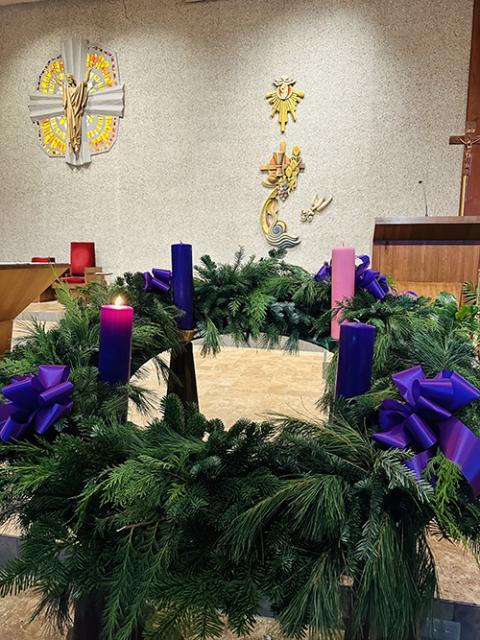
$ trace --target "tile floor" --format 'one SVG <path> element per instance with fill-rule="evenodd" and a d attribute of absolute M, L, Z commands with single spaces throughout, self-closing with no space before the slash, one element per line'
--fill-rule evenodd
<path fill-rule="evenodd" d="M 200 344 L 194 348 L 200 408 L 208 418 L 220 418 L 228 427 L 241 418 L 264 420 L 271 414 L 294 415 L 301 416 L 309 420 L 318 419 L 319 415 L 316 404 L 322 394 L 324 386 L 324 373 L 329 355 L 323 350 L 317 352 L 309 351 L 301 351 L 293 356 L 279 350 L 259 350 L 251 348 L 224 347 L 217 357 L 202 357 Z M 136 382 L 145 387 L 160 399 L 166 391 L 166 386 L 163 380 L 158 381 L 153 363 L 147 363 L 140 372 L 141 376 Z M 149 420 L 141 416 L 131 407 L 131 419 L 140 424 L 144 424 Z"/>

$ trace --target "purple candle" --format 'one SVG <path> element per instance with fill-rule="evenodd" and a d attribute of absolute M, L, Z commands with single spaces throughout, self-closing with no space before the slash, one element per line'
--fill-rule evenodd
<path fill-rule="evenodd" d="M 105 305 L 101 307 L 100 318 L 99 374 L 99 379 L 110 384 L 127 384 L 130 378 L 133 321 L 133 308 L 123 304 L 120 295 L 113 305 Z"/>
<path fill-rule="evenodd" d="M 360 395 L 369 391 L 371 384 L 372 368 L 376 329 L 371 325 L 356 322 L 348 323 L 343 322 L 340 326 L 340 332 L 336 387 L 336 395 L 348 398 Z"/>
<path fill-rule="evenodd" d="M 173 301 L 176 307 L 184 313 L 177 320 L 177 324 L 179 328 L 189 330 L 194 329 L 194 297 L 193 274 L 192 244 L 173 244 L 171 248 L 172 256 L 172 285 Z"/>

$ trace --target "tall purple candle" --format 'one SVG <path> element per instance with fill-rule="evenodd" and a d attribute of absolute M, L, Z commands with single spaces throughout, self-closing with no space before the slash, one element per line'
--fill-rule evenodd
<path fill-rule="evenodd" d="M 192 244 L 175 244 L 171 246 L 172 264 L 172 285 L 173 301 L 176 307 L 184 312 L 177 320 L 177 324 L 180 329 L 190 330 L 194 328 L 194 296 L 193 273 Z"/>
<path fill-rule="evenodd" d="M 348 398 L 360 395 L 369 391 L 371 386 L 372 366 L 376 333 L 376 329 L 371 325 L 360 323 L 345 323 L 340 324 L 340 333 L 336 385 L 336 395 Z"/>
<path fill-rule="evenodd" d="M 133 321 L 133 307 L 121 304 L 122 300 L 119 296 L 113 305 L 105 305 L 101 307 L 100 316 L 99 375 L 99 379 L 110 384 L 127 384 L 130 378 Z"/>

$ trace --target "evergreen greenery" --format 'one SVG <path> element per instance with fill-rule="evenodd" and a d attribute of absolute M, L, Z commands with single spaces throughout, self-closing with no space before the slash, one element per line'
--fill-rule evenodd
<path fill-rule="evenodd" d="M 174 395 L 166 398 L 148 429 L 125 421 L 125 388 L 112 388 L 97 383 L 98 307 L 119 292 L 135 306 L 134 368 L 171 347 L 178 350 L 172 299 L 144 293 L 142 274 L 127 274 L 112 287 L 93 285 L 81 301 L 62 294 L 67 313 L 57 328 L 48 330 L 36 323 L 30 336 L 0 363 L 1 382 L 47 363 L 69 364 L 75 388 L 75 410 L 49 436 L 2 447 L 0 522 L 16 515 L 24 533 L 18 558 L 0 571 L 0 594 L 34 588 L 42 597 L 38 608 L 61 625 L 68 622 L 72 604 L 96 591 L 105 597 L 104 640 L 128 640 L 141 628 L 145 640 L 203 640 L 220 637 L 225 621 L 237 634 L 249 633 L 261 601 L 269 601 L 285 633 L 295 638 L 365 640 L 415 640 L 437 590 L 435 564 L 429 545 L 429 535 L 440 535 L 480 551 L 480 506 L 456 467 L 438 454 L 421 482 L 402 464 L 411 452 L 381 449 L 373 440 L 379 403 L 386 397 L 397 397 L 390 374 L 420 363 L 428 376 L 449 367 L 480 387 L 480 373 L 476 349 L 477 315 L 463 312 L 448 294 L 433 300 L 393 294 L 378 302 L 366 292 L 357 293 L 342 309 L 345 317 L 371 323 L 378 329 L 372 392 L 348 401 L 334 398 L 333 374 L 323 401 L 326 418 L 310 423 L 285 416 L 261 425 L 244 419 L 227 430 L 219 420 L 208 420 L 192 407 L 183 407 Z M 284 255 L 277 252 L 262 260 L 245 260 L 240 252 L 232 265 L 218 265 L 204 256 L 196 283 L 198 327 L 208 353 L 220 349 L 220 334 L 230 334 L 237 343 L 263 336 L 268 345 L 287 335 L 290 350 L 302 339 L 329 346 L 329 282 L 317 283 L 309 273 L 284 261 Z M 480 413 L 476 402 L 457 414 L 469 428 L 480 436 Z M 151 400 L 140 387 L 128 385 L 128 393 L 143 407 Z"/>
<path fill-rule="evenodd" d="M 72 296 L 67 289 L 57 286 L 57 299 L 65 306 L 65 314 L 56 327 L 48 329 L 44 323 L 35 320 L 25 326 L 25 336 L 6 358 L 0 361 L 0 382 L 5 383 L 14 375 L 22 375 L 32 372 L 41 364 L 65 364 L 71 367 L 73 376 L 88 369 L 95 369 L 98 363 L 99 321 L 100 307 L 111 302 L 119 295 L 135 309 L 135 317 L 132 342 L 132 375 L 138 372 L 142 365 L 154 357 L 160 371 L 167 372 L 168 366 L 160 356 L 163 351 L 180 348 L 175 321 L 179 311 L 153 296 L 147 296 L 139 286 L 141 274 L 134 274 L 130 283 L 120 278 L 113 287 L 94 282 L 84 289 L 84 296 L 80 298 Z M 96 371 L 92 379 L 96 382 Z M 84 401 L 83 396 L 90 394 L 84 393 L 80 401 Z"/>
<path fill-rule="evenodd" d="M 276 346 L 283 335 L 287 337 L 286 348 L 291 351 L 297 350 L 299 339 L 325 346 L 329 346 L 330 304 L 330 286 L 328 282 L 317 282 L 307 270 L 284 261 L 285 251 L 270 251 L 268 257 L 256 261 L 253 256 L 246 260 L 242 249 L 235 256 L 233 264 L 217 264 L 208 256 L 203 256 L 197 269 L 198 277 L 195 283 L 197 323 L 200 334 L 204 338 L 203 353 L 217 353 L 221 346 L 221 335 L 230 335 L 238 346 L 252 339 L 261 338 L 266 347 Z"/>
<path fill-rule="evenodd" d="M 177 311 L 155 299 L 149 301 L 149 314 L 143 312 L 145 302 L 135 287 L 119 281 L 112 287 L 94 284 L 86 288 L 82 298 L 72 297 L 66 289 L 57 288 L 57 296 L 65 308 L 65 314 L 56 327 L 47 330 L 44 323 L 34 322 L 26 331 L 26 337 L 0 363 L 0 380 L 5 385 L 11 377 L 35 372 L 40 364 L 67 364 L 71 370 L 70 378 L 74 385 L 74 408 L 71 414 L 61 421 L 42 438 L 30 436 L 28 440 L 1 447 L 0 453 L 7 462 L 0 467 L 0 522 L 15 516 L 24 532 L 20 556 L 0 577 L 0 590 L 3 594 L 33 587 L 43 595 L 37 612 L 44 611 L 62 626 L 69 618 L 72 599 L 77 600 L 94 589 L 108 569 L 110 540 L 94 534 L 91 520 L 74 527 L 79 496 L 88 484 L 110 468 L 126 460 L 139 430 L 125 421 L 126 402 L 129 397 L 142 411 L 159 405 L 157 399 L 150 396 L 138 381 L 125 386 L 111 387 L 98 381 L 99 310 L 101 305 L 110 302 L 120 294 L 137 309 L 137 318 L 133 333 L 132 358 L 132 374 L 137 373 L 146 361 L 153 358 L 160 372 L 166 375 L 168 368 L 160 354 L 167 349 L 179 349 L 175 319 Z"/>

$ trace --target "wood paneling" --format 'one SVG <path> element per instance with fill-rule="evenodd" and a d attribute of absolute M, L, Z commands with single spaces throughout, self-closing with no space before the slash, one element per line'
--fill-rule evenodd
<path fill-rule="evenodd" d="M 477 282 L 480 265 L 480 217 L 457 218 L 379 219 L 376 222 L 373 245 L 372 262 L 374 268 L 394 279 L 400 289 L 410 289 L 421 295 L 435 295 L 441 291 L 449 291 L 460 298 L 463 282 L 468 281 Z"/>
<path fill-rule="evenodd" d="M 476 280 L 480 259 L 480 245 L 434 244 L 421 243 L 423 244 L 393 244 L 386 243 L 374 245 L 372 261 L 376 269 L 383 273 L 392 275 L 395 279 L 431 282 L 455 282 L 467 280 Z"/>
<path fill-rule="evenodd" d="M 414 218 L 410 217 L 390 218 L 379 218 L 375 220 L 374 243 L 382 241 L 427 240 L 431 242 L 445 240 L 449 242 L 456 241 L 480 241 L 480 216 L 472 216 L 468 218 L 445 216 Z"/>
<path fill-rule="evenodd" d="M 396 283 L 396 289 L 398 292 L 409 291 L 413 292 L 420 296 L 424 296 L 434 298 L 441 292 L 447 292 L 453 294 L 458 301 L 460 301 L 462 297 L 462 284 L 455 282 L 433 282 L 411 281 L 404 281 L 398 280 Z"/>
<path fill-rule="evenodd" d="M 6 320 L 4 321 L 0 321 L 0 356 L 10 349 L 11 345 L 13 326 L 13 320 Z"/>
<path fill-rule="evenodd" d="M 47 264 L 35 263 L 0 263 L 0 356 L 10 348 L 12 327 L 13 321 L 24 309 L 44 291 L 60 276 L 68 270 L 69 264 L 51 263 Z"/>

